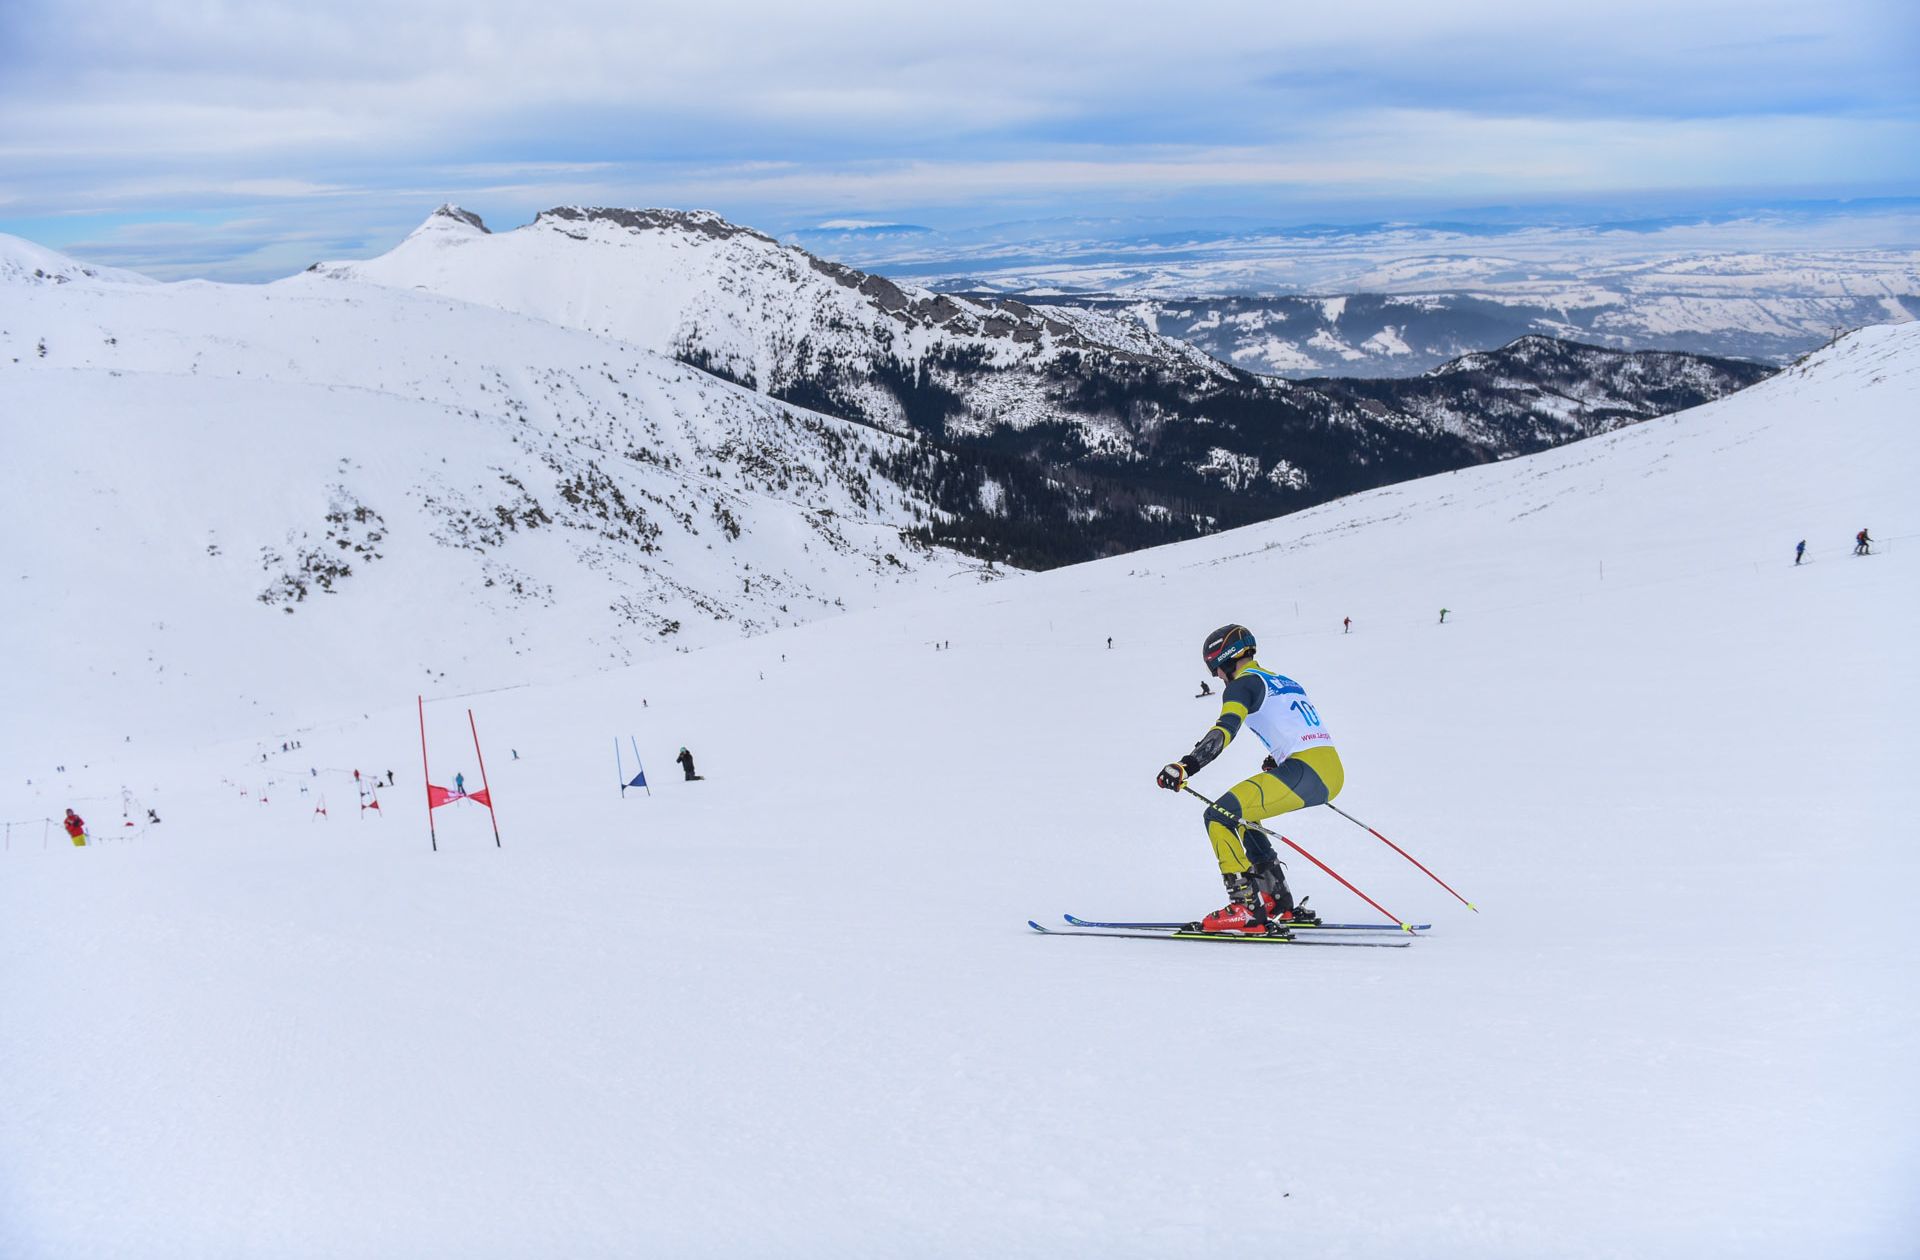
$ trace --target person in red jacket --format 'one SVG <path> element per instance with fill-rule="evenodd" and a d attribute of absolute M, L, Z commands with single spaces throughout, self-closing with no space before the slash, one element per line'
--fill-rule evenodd
<path fill-rule="evenodd" d="M 87 842 L 86 825 L 73 809 L 68 808 L 62 824 L 76 847 L 84 847 Z"/>

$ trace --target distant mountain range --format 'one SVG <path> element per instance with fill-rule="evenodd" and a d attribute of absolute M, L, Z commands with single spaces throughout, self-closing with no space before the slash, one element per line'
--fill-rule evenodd
<path fill-rule="evenodd" d="M 1552 306 L 1476 293 L 1386 295 L 1374 293 L 1330 298 L 1300 297 L 1157 298 L 1026 296 L 1023 300 L 1042 308 L 1063 305 L 1123 315 L 1246 370 L 1298 379 L 1315 376 L 1392 377 L 1419 375 L 1459 356 L 1528 336 L 1543 335 L 1622 350 L 1654 348 L 1783 365 L 1829 340 L 1837 330 L 1907 320 L 1920 316 L 1920 295 L 1713 299 L 1672 294 L 1590 295 L 1585 306 Z"/>
<path fill-rule="evenodd" d="M 1283 381 L 1235 367 L 1154 328 L 1139 310 L 1107 304 L 939 294 L 852 269 L 705 212 L 558 207 L 517 230 L 495 234 L 470 212 L 445 206 L 391 252 L 368 261 L 315 264 L 317 276 L 442 294 L 635 344 L 775 398 L 921 441 L 952 456 L 930 473 L 884 468 L 934 505 L 919 539 L 1038 568 L 1236 526 L 1375 485 L 1531 451 L 1716 398 L 1768 375 L 1764 366 L 1679 354 L 1629 354 L 1531 336 L 1396 385 L 1339 380 Z"/>
<path fill-rule="evenodd" d="M 1920 238 L 1920 204 L 1896 200 L 1883 204 L 1760 214 L 1711 222 L 1669 217 L 1561 228 L 1461 222 L 1139 233 L 1105 221 L 1020 224 L 955 234 L 895 225 L 823 225 L 794 235 L 806 247 L 943 292 L 1016 297 L 1033 304 L 1071 304 L 1130 317 L 1246 370 L 1298 378 L 1318 375 L 1397 376 L 1418 374 L 1462 353 L 1493 348 L 1523 335 L 1542 334 L 1619 349 L 1664 349 L 1785 364 L 1845 329 L 1920 317 L 1920 249 L 1841 247 L 1853 236 L 1904 242 Z"/>

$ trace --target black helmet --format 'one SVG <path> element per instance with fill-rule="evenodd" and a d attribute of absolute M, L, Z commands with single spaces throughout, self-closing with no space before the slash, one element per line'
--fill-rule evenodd
<path fill-rule="evenodd" d="M 1250 630 L 1240 624 L 1229 624 L 1218 629 L 1207 637 L 1203 646 L 1203 660 L 1209 673 L 1218 676 L 1230 678 L 1234 669 L 1243 662 L 1252 659 L 1256 645 L 1254 636 Z"/>

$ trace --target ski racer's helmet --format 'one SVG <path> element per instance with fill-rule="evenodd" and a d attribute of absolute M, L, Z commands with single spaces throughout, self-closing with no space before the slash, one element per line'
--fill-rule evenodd
<path fill-rule="evenodd" d="M 1252 659 L 1256 645 L 1253 633 L 1243 625 L 1229 624 L 1218 629 L 1208 636 L 1203 645 L 1203 660 L 1209 673 L 1224 679 L 1231 679 L 1234 670 L 1242 663 Z"/>

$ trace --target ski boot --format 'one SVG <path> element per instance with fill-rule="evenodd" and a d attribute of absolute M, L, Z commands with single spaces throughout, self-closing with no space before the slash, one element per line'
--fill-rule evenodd
<path fill-rule="evenodd" d="M 1257 936 L 1286 934 L 1279 924 L 1270 919 L 1247 874 L 1226 873 L 1222 876 L 1229 900 L 1228 905 L 1205 916 L 1202 920 L 1187 925 L 1187 930 L 1212 934 Z"/>
<path fill-rule="evenodd" d="M 1305 908 L 1305 898 L 1296 904 L 1287 885 L 1281 864 L 1276 860 L 1256 864 L 1248 873 L 1248 878 L 1268 919 L 1278 923 L 1317 924 L 1320 920 L 1316 913 Z"/>

